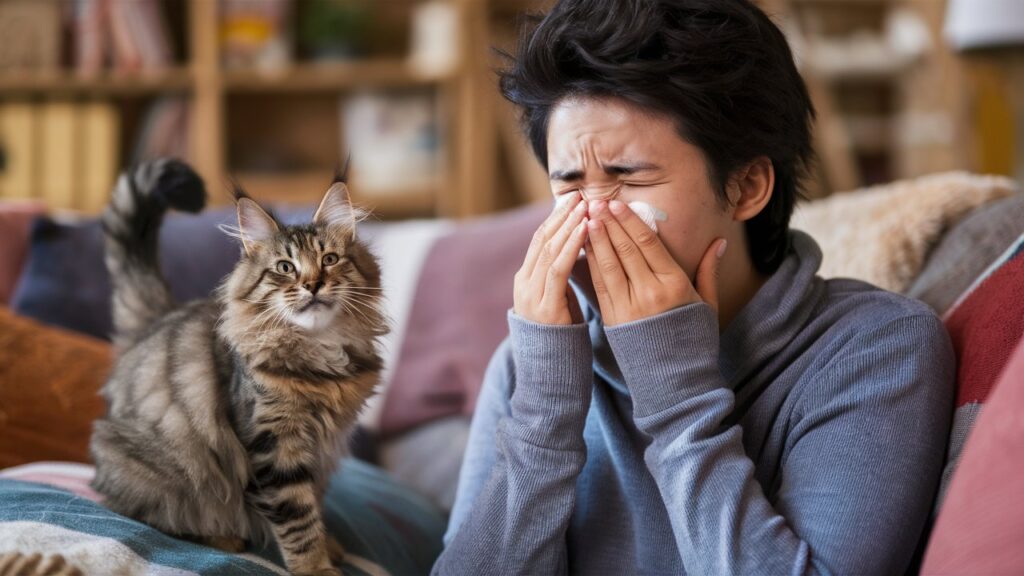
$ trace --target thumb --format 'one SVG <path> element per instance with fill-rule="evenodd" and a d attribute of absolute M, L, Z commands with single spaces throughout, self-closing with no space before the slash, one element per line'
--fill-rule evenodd
<path fill-rule="evenodd" d="M 718 308 L 718 280 L 722 257 L 725 253 L 728 244 L 726 239 L 722 238 L 711 244 L 702 259 L 696 275 L 696 288 L 700 298 L 717 312 Z"/>

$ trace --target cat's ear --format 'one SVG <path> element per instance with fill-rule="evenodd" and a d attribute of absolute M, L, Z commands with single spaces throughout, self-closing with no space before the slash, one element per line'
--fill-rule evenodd
<path fill-rule="evenodd" d="M 273 237 L 279 230 L 276 221 L 254 201 L 246 196 L 238 199 L 237 203 L 238 225 L 241 239 L 246 253 L 251 255 L 258 245 Z"/>
<path fill-rule="evenodd" d="M 358 213 L 352 206 L 349 192 L 344 182 L 335 181 L 327 191 L 313 217 L 314 223 L 330 227 L 339 227 L 354 234 Z"/>

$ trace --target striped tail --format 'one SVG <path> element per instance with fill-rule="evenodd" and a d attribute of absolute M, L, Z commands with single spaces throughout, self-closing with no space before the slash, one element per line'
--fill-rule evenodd
<path fill-rule="evenodd" d="M 105 235 L 105 259 L 112 285 L 112 307 L 115 332 L 113 341 L 122 346 L 130 344 L 138 334 L 155 320 L 173 309 L 175 302 L 159 269 L 158 248 L 159 229 L 165 212 L 169 208 L 190 212 L 200 212 L 205 202 L 205 189 L 202 181 L 192 168 L 180 161 L 169 159 L 159 159 L 138 165 L 123 172 L 116 182 L 110 203 L 102 216 L 102 224 Z"/>

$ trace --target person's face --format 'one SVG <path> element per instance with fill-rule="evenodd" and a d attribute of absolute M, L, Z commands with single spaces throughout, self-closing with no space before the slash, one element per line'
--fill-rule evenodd
<path fill-rule="evenodd" d="M 717 237 L 735 238 L 736 226 L 728 209 L 724 208 L 709 181 L 706 162 L 700 150 L 680 137 L 673 122 L 666 116 L 648 113 L 619 99 L 565 99 L 555 107 L 549 119 L 547 144 L 549 173 L 552 192 L 556 197 L 578 189 L 588 201 L 618 199 L 624 202 L 643 201 L 662 211 L 668 218 L 658 224 L 659 236 L 675 260 L 692 280 L 703 254 Z"/>

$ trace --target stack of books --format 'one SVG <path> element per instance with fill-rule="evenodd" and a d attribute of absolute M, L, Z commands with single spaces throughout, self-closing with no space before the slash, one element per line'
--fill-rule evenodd
<path fill-rule="evenodd" d="M 121 163 L 122 151 L 122 131 L 121 118 L 116 105 L 110 101 L 92 100 L 79 102 L 68 100 L 50 100 L 42 102 L 16 101 L 0 103 L 0 149 L 3 159 L 0 169 L 0 199 L 42 199 L 51 209 L 70 210 L 92 214 L 100 212 L 106 203 Z M 188 158 L 188 103 L 179 98 L 164 98 L 153 103 L 143 121 L 138 142 L 130 153 L 130 162 L 162 156 Z"/>
<path fill-rule="evenodd" d="M 98 74 L 107 67 L 117 74 L 158 73 L 166 69 L 173 64 L 173 49 L 167 27 L 163 3 L 159 0 L 75 0 L 71 5 L 72 39 L 71 61 L 76 72 L 85 76 Z"/>

